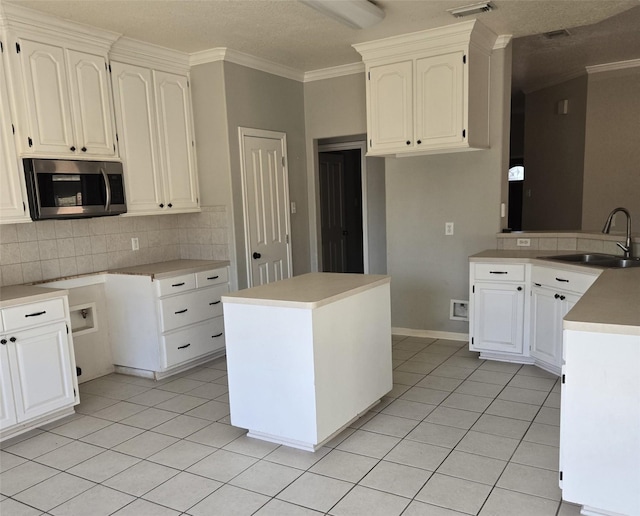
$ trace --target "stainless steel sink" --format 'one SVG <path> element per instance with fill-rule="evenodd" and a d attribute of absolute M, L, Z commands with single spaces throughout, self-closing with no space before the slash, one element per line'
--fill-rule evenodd
<path fill-rule="evenodd" d="M 595 253 L 579 253 L 575 254 L 561 255 L 541 257 L 539 258 L 567 262 L 571 263 L 610 268 L 619 268 L 640 267 L 640 258 L 623 258 L 619 256 Z"/>

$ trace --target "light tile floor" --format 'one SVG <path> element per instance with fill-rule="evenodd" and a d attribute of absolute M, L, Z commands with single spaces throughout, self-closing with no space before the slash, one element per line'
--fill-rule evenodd
<path fill-rule="evenodd" d="M 261 515 L 448 516 L 467 514 L 486 516 L 573 516 L 579 514 L 579 507 L 562 502 L 557 480 L 558 467 L 560 388 L 556 377 L 537 368 L 480 360 L 463 342 L 393 336 L 394 388 L 381 403 L 314 454 L 247 438 L 243 430 L 230 425 L 225 360 L 221 359 L 160 382 L 113 374 L 80 385 L 81 402 L 75 415 L 2 443 L 0 454 L 0 512 L 1 516 L 52 514 L 88 516 L 111 515 L 157 516 L 184 514 L 195 516 Z"/>

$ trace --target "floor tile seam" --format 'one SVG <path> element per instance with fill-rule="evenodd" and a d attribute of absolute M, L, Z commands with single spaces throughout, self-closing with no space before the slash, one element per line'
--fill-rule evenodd
<path fill-rule="evenodd" d="M 76 476 L 76 478 L 80 478 L 85 481 L 89 482 L 93 484 L 75 495 L 60 503 L 51 508 L 45 509 L 27 504 L 27 503 L 15 498 L 14 499 L 19 502 L 44 512 L 47 513 L 68 502 L 74 498 L 81 495 L 87 491 L 95 487 L 99 484 L 90 480 L 81 478 Z M 33 485 L 17 494 L 23 493 L 24 492 L 32 487 L 34 487 L 59 475 L 59 473 L 38 483 Z M 60 473 L 65 473 L 64 471 Z M 74 475 L 68 474 L 74 476 Z"/>
<path fill-rule="evenodd" d="M 517 489 L 500 486 L 496 483 L 495 488 L 502 489 L 509 492 L 518 493 L 542 499 L 560 503 L 562 502 L 562 494 L 560 495 L 560 499 L 549 498 L 538 494 L 534 494 L 530 492 L 522 491 L 517 490 Z M 541 469 L 540 467 L 536 469 Z M 544 471 L 549 471 L 548 469 Z"/>
<path fill-rule="evenodd" d="M 208 493 L 201 499 L 200 499 L 195 503 L 191 505 L 186 509 L 175 509 L 175 508 L 151 499 L 145 498 L 150 492 L 160 487 L 174 478 L 174 476 L 150 490 L 135 498 L 149 502 L 167 508 L 171 510 L 176 511 L 181 514 L 186 513 L 207 498 L 219 490 L 227 484 L 216 480 L 205 477 L 208 480 L 212 480 L 217 483 L 221 484 L 212 491 Z"/>

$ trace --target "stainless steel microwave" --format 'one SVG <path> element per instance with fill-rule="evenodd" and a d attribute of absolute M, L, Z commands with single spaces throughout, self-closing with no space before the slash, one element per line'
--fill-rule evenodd
<path fill-rule="evenodd" d="M 93 217 L 116 215 L 126 212 L 126 208 L 122 162 L 43 159 L 24 159 L 24 167 L 30 212 L 33 220 Z"/>

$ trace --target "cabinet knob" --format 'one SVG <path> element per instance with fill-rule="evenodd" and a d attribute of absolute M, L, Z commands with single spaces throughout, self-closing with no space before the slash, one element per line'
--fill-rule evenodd
<path fill-rule="evenodd" d="M 86 147 L 82 147 L 81 150 L 83 152 L 87 152 L 87 148 Z"/>
<path fill-rule="evenodd" d="M 5 339 L 1 339 L 0 342 L 0 344 L 5 345 L 7 344 L 7 340 Z"/>
<path fill-rule="evenodd" d="M 164 208 L 164 204 L 162 203 L 160 204 L 159 205 L 160 208 Z"/>
<path fill-rule="evenodd" d="M 17 337 L 12 337 L 8 340 L 10 340 L 10 342 L 15 343 L 17 339 L 15 338 Z"/>
<path fill-rule="evenodd" d="M 560 300 L 564 300 L 567 298 L 563 295 L 560 295 Z"/>
<path fill-rule="evenodd" d="M 555 294 L 554 297 L 555 299 L 559 299 L 560 297 L 560 295 L 559 294 Z"/>
<path fill-rule="evenodd" d="M 417 140 L 417 144 L 421 144 L 422 143 L 421 140 Z"/>
<path fill-rule="evenodd" d="M 518 291 L 522 291 L 524 289 L 520 286 L 518 287 L 517 288 Z"/>
<path fill-rule="evenodd" d="M 74 152 L 76 151 L 76 147 L 75 146 L 71 146 L 70 149 L 73 153 Z"/>
<path fill-rule="evenodd" d="M 172 208 L 173 204 L 172 206 L 172 203 L 169 203 L 168 206 L 170 208 Z"/>
<path fill-rule="evenodd" d="M 410 145 L 411 143 L 410 139 L 409 141 L 408 139 L 406 142 L 406 145 Z"/>

